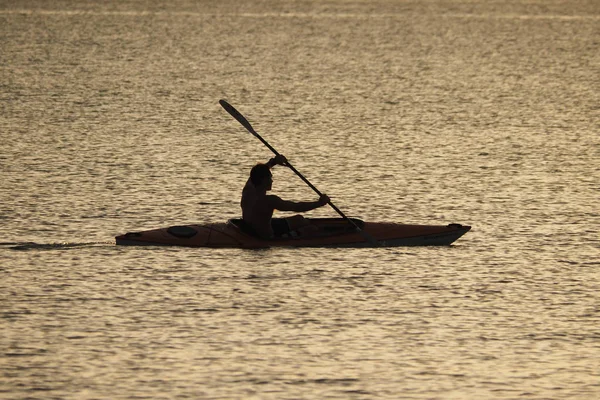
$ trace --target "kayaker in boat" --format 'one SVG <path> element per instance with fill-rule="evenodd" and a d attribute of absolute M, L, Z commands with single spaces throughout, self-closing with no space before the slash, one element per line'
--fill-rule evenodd
<path fill-rule="evenodd" d="M 258 164 L 253 167 L 248 180 L 243 190 L 241 202 L 243 220 L 253 229 L 258 236 L 264 239 L 270 239 L 297 233 L 301 234 L 317 228 L 311 225 L 302 215 L 297 215 L 287 218 L 272 218 L 274 210 L 300 212 L 306 212 L 326 205 L 330 200 L 327 195 L 322 195 L 317 201 L 309 202 L 296 202 L 282 199 L 277 195 L 266 195 L 272 188 L 272 174 L 270 169 L 276 165 L 286 165 L 287 160 L 283 155 L 278 155 L 264 164 Z"/>

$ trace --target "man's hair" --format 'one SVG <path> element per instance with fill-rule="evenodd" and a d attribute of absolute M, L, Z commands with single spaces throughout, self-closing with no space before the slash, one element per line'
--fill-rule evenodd
<path fill-rule="evenodd" d="M 250 179 L 253 185 L 258 186 L 264 181 L 264 179 L 272 176 L 270 169 L 266 164 L 256 164 L 251 170 L 250 175 Z"/>

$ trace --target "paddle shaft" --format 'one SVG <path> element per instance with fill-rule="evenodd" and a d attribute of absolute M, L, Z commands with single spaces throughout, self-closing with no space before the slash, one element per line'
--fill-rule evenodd
<path fill-rule="evenodd" d="M 247 119 L 236 109 L 224 100 L 220 100 L 219 102 L 221 106 L 251 133 L 276 155 L 276 156 L 281 154 L 255 131 Z M 327 203 L 344 219 L 350 223 L 370 242 L 378 245 L 377 240 L 367 233 L 362 230 L 353 220 L 349 218 L 336 206 L 330 201 Z M 288 162 L 285 164 L 314 191 L 320 196 L 322 196 L 321 192 L 297 170 Z"/>

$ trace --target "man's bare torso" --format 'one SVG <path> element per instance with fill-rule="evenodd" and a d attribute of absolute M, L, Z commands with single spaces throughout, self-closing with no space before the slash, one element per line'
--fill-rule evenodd
<path fill-rule="evenodd" d="M 259 193 L 251 182 L 249 180 L 243 189 L 241 202 L 242 212 L 242 216 L 245 222 L 251 225 L 259 236 L 265 238 L 271 238 L 274 234 L 271 224 L 274 208 L 272 204 L 274 195 L 268 195 L 264 193 Z"/>

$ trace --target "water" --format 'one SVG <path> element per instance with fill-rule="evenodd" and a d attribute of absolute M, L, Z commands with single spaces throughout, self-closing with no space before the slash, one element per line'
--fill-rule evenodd
<path fill-rule="evenodd" d="M 81 3 L 68 2 L 0 2 L 0 162 L 3 178 L 0 182 L 0 399 L 252 398 L 269 399 L 465 398 L 592 399 L 600 396 L 600 248 L 599 31 L 600 9 L 595 1 L 515 2 L 510 3 L 441 1 L 415 2 L 366 1 L 286 2 L 125 2 Z M 249 118 L 255 128 L 346 214 L 372 221 L 470 224 L 475 228 L 449 248 L 263 250 L 259 251 L 159 248 L 122 248 L 114 246 L 115 234 L 189 222 L 213 222 L 240 215 L 238 198 L 252 163 L 267 160 L 272 154 L 217 105 L 224 97 Z M 316 196 L 291 172 L 276 167 L 274 191 L 287 199 L 312 200 Z M 334 216 L 332 210 L 318 209 L 313 216 Z"/>

